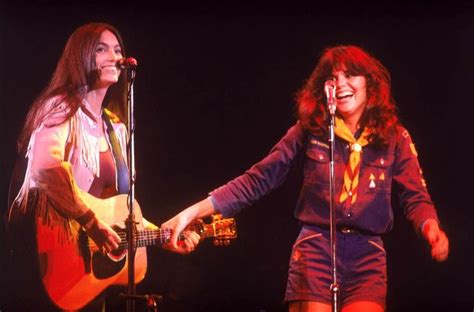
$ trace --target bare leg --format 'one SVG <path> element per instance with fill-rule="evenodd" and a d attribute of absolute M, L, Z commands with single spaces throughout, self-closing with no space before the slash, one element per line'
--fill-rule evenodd
<path fill-rule="evenodd" d="M 331 305 L 323 303 L 311 301 L 293 301 L 289 303 L 289 312 L 331 312 Z"/>
<path fill-rule="evenodd" d="M 342 312 L 384 312 L 384 310 L 382 306 L 377 303 L 368 301 L 357 301 L 359 302 L 354 302 L 343 307 Z"/>

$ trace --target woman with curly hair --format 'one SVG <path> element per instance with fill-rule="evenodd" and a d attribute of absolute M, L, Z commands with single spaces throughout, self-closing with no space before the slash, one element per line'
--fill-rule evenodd
<path fill-rule="evenodd" d="M 282 184 L 297 161 L 303 157 L 303 182 L 295 212 L 301 226 L 300 234 L 293 246 L 290 262 L 285 299 L 291 311 L 331 311 L 332 293 L 330 289 L 332 278 L 330 234 L 330 223 L 328 113 L 324 85 L 327 80 L 333 80 L 336 88 L 335 97 L 336 107 L 334 152 L 336 231 L 337 253 L 336 258 L 339 287 L 339 302 L 343 312 L 358 311 L 384 311 L 387 290 L 386 257 L 381 236 L 391 230 L 393 222 L 391 194 L 394 185 L 398 185 L 398 198 L 405 214 L 430 245 L 432 257 L 438 261 L 444 261 L 448 257 L 449 245 L 448 238 L 440 228 L 436 210 L 430 198 L 410 135 L 397 118 L 395 103 L 391 95 L 390 76 L 387 70 L 376 58 L 357 46 L 336 46 L 325 50 L 313 72 L 297 95 L 297 122 L 272 149 L 268 155 L 240 176 L 211 192 L 207 198 L 185 209 L 162 225 L 174 231 L 171 244 L 176 243 L 176 234 L 185 228 L 192 220 L 218 212 L 226 216 L 235 214 Z"/>

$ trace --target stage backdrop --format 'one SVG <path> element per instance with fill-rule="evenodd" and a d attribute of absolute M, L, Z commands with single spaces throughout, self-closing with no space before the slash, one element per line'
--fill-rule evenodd
<path fill-rule="evenodd" d="M 264 156 L 294 122 L 294 96 L 311 72 L 320 53 L 326 47 L 337 44 L 357 44 L 370 51 L 384 63 L 392 74 L 393 90 L 402 122 L 407 126 L 416 144 L 426 180 L 444 227 L 451 241 L 451 254 L 447 262 L 439 264 L 433 262 L 424 243 L 404 218 L 402 211 L 395 205 L 395 229 L 384 238 L 388 255 L 388 272 L 389 276 L 388 311 L 471 311 L 473 307 L 472 286 L 472 122 L 466 118 L 472 116 L 474 14 L 470 4 L 418 2 L 385 6 L 375 2 L 358 2 L 351 5 L 319 5 L 315 2 L 282 6 L 268 5 L 179 4 L 155 8 L 138 3 L 128 5 L 108 2 L 0 4 L 0 58 L 1 212 L 5 213 L 8 184 L 15 157 L 15 142 L 29 105 L 47 83 L 69 35 L 77 26 L 90 21 L 104 21 L 113 24 L 122 32 L 129 56 L 135 57 L 139 63 L 135 82 L 137 198 L 146 217 L 159 225 L 189 205 L 207 196 L 208 192 L 241 173 Z M 140 294 L 162 294 L 167 299 L 162 311 L 285 311 L 283 300 L 290 250 L 299 226 L 293 217 L 300 177 L 294 173 L 282 187 L 237 216 L 238 238 L 228 247 L 215 248 L 210 241 L 203 242 L 195 253 L 185 257 L 150 248 L 148 277 L 137 287 Z M 1 295 L 0 309 L 10 298 Z"/>

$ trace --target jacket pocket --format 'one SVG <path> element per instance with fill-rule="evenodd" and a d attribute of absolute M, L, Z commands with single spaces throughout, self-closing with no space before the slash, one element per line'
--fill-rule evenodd
<path fill-rule="evenodd" d="M 306 152 L 306 157 L 304 165 L 304 183 L 315 183 L 319 184 L 328 185 L 329 179 L 329 147 L 322 144 L 325 144 L 315 140 L 310 140 L 307 147 Z"/>
<path fill-rule="evenodd" d="M 394 160 L 394 155 L 385 153 L 374 153 L 369 151 L 362 155 L 362 161 L 363 165 L 359 179 L 359 185 L 367 192 L 384 192 L 382 193 L 390 192 L 392 176 L 392 167 Z"/>

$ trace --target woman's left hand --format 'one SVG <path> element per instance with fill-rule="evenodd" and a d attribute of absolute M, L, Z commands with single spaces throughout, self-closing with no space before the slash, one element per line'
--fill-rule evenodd
<path fill-rule="evenodd" d="M 449 242 L 448 238 L 445 233 L 445 232 L 440 229 L 438 224 L 435 220 L 431 219 L 426 221 L 426 222 L 423 226 L 422 233 L 424 237 L 429 243 L 431 247 L 431 254 L 432 258 L 439 262 L 445 261 L 448 257 L 449 251 Z"/>

